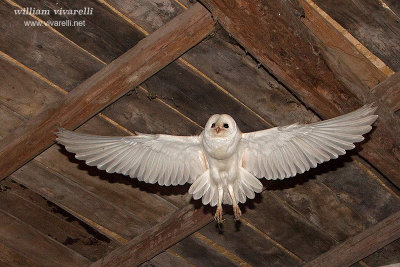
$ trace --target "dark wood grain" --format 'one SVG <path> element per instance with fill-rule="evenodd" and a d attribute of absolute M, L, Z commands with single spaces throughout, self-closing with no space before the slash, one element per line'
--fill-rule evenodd
<path fill-rule="evenodd" d="M 15 250 L 33 261 L 43 266 L 71 266 L 71 264 L 75 266 L 87 266 L 89 260 L 59 243 L 55 241 L 51 238 L 42 234 L 33 228 L 14 217 L 0 210 L 0 214 L 1 218 L 0 223 L 1 224 L 0 231 L 0 243 Z"/>
<path fill-rule="evenodd" d="M 394 12 L 397 17 L 400 17 L 400 3 L 396 0 L 384 0 L 383 2 L 390 8 L 392 12 Z"/>
<path fill-rule="evenodd" d="M 186 260 L 182 260 L 181 258 L 174 255 L 167 251 L 161 253 L 150 260 L 140 265 L 142 267 L 151 267 L 155 266 L 172 267 L 186 267 L 191 266 L 189 261 L 185 259 Z"/>
<path fill-rule="evenodd" d="M 96 228 L 105 235 L 121 243 L 125 242 L 123 238 L 128 239 L 138 235 L 142 230 L 146 229 L 147 225 L 132 213 L 121 209 L 78 186 L 61 175 L 51 171 L 35 161 L 31 161 L 11 176 L 12 179 L 25 186 L 31 189 L 42 196 L 68 211 L 72 211 L 76 212 L 75 216 L 78 215 L 83 216 L 87 222 L 95 222 L 95 224 L 100 226 Z"/>
<path fill-rule="evenodd" d="M 319 46 L 321 45 L 301 21 L 302 9 L 296 2 L 286 3 L 278 1 L 233 1 L 221 1 L 206 0 L 202 1 L 230 34 L 257 59 L 274 74 L 305 103 L 311 107 L 324 118 L 332 117 L 342 114 L 360 106 L 362 102 L 356 94 L 342 84 L 336 73 L 331 69 Z M 381 171 L 386 177 L 399 186 L 400 182 L 399 154 L 400 140 L 396 137 L 398 132 L 391 125 L 400 125 L 399 120 L 390 116 L 389 110 L 383 104 L 379 104 L 378 114 L 382 117 L 376 125 L 381 128 L 380 132 L 374 131 L 369 142 L 365 143 L 360 154 Z M 380 102 L 366 90 L 362 98 L 369 102 Z M 238 5 L 242 8 L 233 8 Z"/>
<path fill-rule="evenodd" d="M 306 265 L 307 266 L 325 266 L 328 264 L 331 266 L 341 266 L 350 265 L 360 260 L 395 240 L 400 238 L 400 211 L 390 216 L 384 220 L 356 236 L 352 237 L 333 249 L 323 254 Z"/>
<path fill-rule="evenodd" d="M 0 4 L 0 31 L 3 33 L 0 37 L 0 50 L 5 53 L 14 58 L 22 58 L 25 60 L 19 60 L 25 65 L 40 73 L 56 84 L 62 87 L 66 90 L 70 90 L 79 85 L 79 81 L 89 78 L 91 75 L 101 69 L 102 65 L 96 64 L 98 60 L 90 56 L 84 51 L 78 48 L 46 27 L 34 27 L 24 26 L 24 21 L 34 19 L 29 16 L 18 15 L 14 15 L 15 6 L 12 6 L 3 0 Z"/>
<path fill-rule="evenodd" d="M 305 261 L 311 260 L 333 247 L 336 243 L 330 235 L 302 216 L 299 216 L 299 212 L 290 207 L 272 192 L 268 189 L 253 201 L 250 201 L 245 207 L 243 217 L 258 229 L 279 243 L 287 249 Z"/>
<path fill-rule="evenodd" d="M 370 266 L 383 266 L 391 264 L 395 264 L 400 262 L 400 253 L 398 253 L 400 250 L 400 239 L 398 239 L 378 250 L 374 253 L 363 259 L 363 263 L 364 262 Z"/>
<path fill-rule="evenodd" d="M 150 36 L 144 39 L 136 46 L 87 80 L 68 95 L 61 105 L 53 105 L 39 115 L 27 125 L 18 129 L 9 140 L 4 140 L 0 146 L 1 177 L 5 177 L 53 143 L 55 139 L 53 132 L 58 125 L 71 129 L 75 128 L 81 124 L 112 102 L 175 59 L 188 49 L 200 41 L 212 31 L 214 24 L 209 13 L 201 5 L 197 5 Z"/>
<path fill-rule="evenodd" d="M 82 47 L 102 60 L 108 63 L 124 53 L 132 47 L 144 37 L 143 33 L 135 29 L 132 25 L 125 23 L 124 19 L 113 12 L 102 3 L 90 1 L 79 1 L 79 2 L 68 0 L 54 2 L 49 0 L 43 1 L 36 0 L 34 1 L 18 0 L 14 1 L 23 7 L 30 7 L 42 10 L 51 10 L 50 15 L 38 15 L 38 17 L 45 21 L 49 20 L 56 21 L 71 20 L 71 22 L 80 21 L 85 21 L 84 26 L 64 26 L 56 27 L 56 30 L 75 43 L 79 43 Z M 70 9 L 77 10 L 85 8 L 93 8 L 93 14 L 89 15 L 64 15 L 54 14 L 53 10 L 57 10 L 62 9 L 66 10 Z"/>
<path fill-rule="evenodd" d="M 371 90 L 372 92 L 376 97 L 381 99 L 388 107 L 391 111 L 395 112 L 399 110 L 400 110 L 400 72 L 397 72 Z"/>
<path fill-rule="evenodd" d="M 214 219 L 210 213 L 205 214 L 204 208 L 193 210 L 193 206 L 188 206 L 170 215 L 170 217 L 162 223 L 152 228 L 136 238 L 132 239 L 126 244 L 115 250 L 102 259 L 91 265 L 92 266 L 134 266 L 144 262 L 158 254 L 162 251 L 203 226 Z"/>
<path fill-rule="evenodd" d="M 0 264 L 6 266 L 28 266 L 37 267 L 41 266 L 41 265 L 28 258 L 22 254 L 11 248 L 6 246 L 2 243 L 0 243 Z"/>
<path fill-rule="evenodd" d="M 300 266 L 303 262 L 300 258 L 287 254 L 280 248 L 276 246 L 269 240 L 248 226 L 244 223 L 239 223 L 230 218 L 227 217 L 223 225 L 223 233 L 219 232 L 216 223 L 211 223 L 199 230 L 199 233 L 207 237 L 218 245 L 223 247 L 243 260 L 252 266 L 263 266 L 267 265 L 274 266 L 281 266 L 285 265 L 292 266 Z"/>
<path fill-rule="evenodd" d="M 395 15 L 382 5 L 379 0 L 356 0 L 352 1 L 338 0 L 331 1 L 329 0 L 316 0 L 315 3 L 319 6 L 346 29 L 365 46 L 382 60 L 391 68 L 395 71 L 400 71 L 400 30 L 399 26 L 400 18 Z"/>
<path fill-rule="evenodd" d="M 144 220 L 147 224 L 152 225 L 163 220 L 164 216 L 174 211 L 175 207 L 163 199 L 147 192 L 137 183 L 135 187 L 132 187 L 131 179 L 122 176 L 109 174 L 106 175 L 94 168 L 88 168 L 81 162 L 74 159 L 73 156 L 65 157 L 66 152 L 59 145 L 54 145 L 35 159 L 55 172 L 62 173 L 66 179 L 70 180 L 75 182 L 83 188 L 99 196 L 110 203 L 133 213 L 140 219 Z M 0 133 L 4 132 L 6 134 L 12 129 L 16 128 L 21 122 L 35 116 L 47 104 L 58 101 L 64 97 L 64 94 L 59 91 L 54 87 L 21 68 L 6 60 L 0 62 L 0 72 L 6 77 L 6 82 L 0 85 L 0 103 L 10 106 L 13 110 L 3 114 L 0 118 Z M 102 117 L 94 117 L 79 130 L 102 135 L 128 135 L 126 131 L 113 125 Z M 142 109 L 137 113 L 146 114 L 146 110 Z M 1 105 L 0 110 L 8 110 L 8 108 Z M 156 105 L 152 109 L 160 110 Z M 141 107 L 149 107 L 143 103 Z M 167 111 L 164 110 L 163 115 L 165 116 Z M 10 123 L 18 120 L 19 123 Z M 144 95 L 144 99 L 150 100 Z"/>
<path fill-rule="evenodd" d="M 4 211 L 36 229 L 45 235 L 49 236 L 56 241 L 77 252 L 90 260 L 95 261 L 115 248 L 116 244 L 106 237 L 91 229 L 86 225 L 77 222 L 77 220 L 57 206 L 36 194 L 32 191 L 20 185 L 15 182 L 11 182 L 7 179 L 0 185 L 6 189 L 0 192 L 0 210 Z"/>

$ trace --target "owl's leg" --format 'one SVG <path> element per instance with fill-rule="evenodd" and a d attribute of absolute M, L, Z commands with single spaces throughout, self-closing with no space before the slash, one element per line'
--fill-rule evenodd
<path fill-rule="evenodd" d="M 224 188 L 220 187 L 218 189 L 218 200 L 217 209 L 214 217 L 218 224 L 219 224 L 223 223 L 222 214 L 222 205 L 223 193 L 223 189 Z"/>
<path fill-rule="evenodd" d="M 234 215 L 235 220 L 239 220 L 242 213 L 238 205 L 238 203 L 235 197 L 233 189 L 231 185 L 228 185 L 228 190 L 230 195 L 232 199 L 232 200 Z"/>

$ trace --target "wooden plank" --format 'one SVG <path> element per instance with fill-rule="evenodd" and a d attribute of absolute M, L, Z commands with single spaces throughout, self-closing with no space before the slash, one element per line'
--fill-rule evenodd
<path fill-rule="evenodd" d="M 203 226 L 214 219 L 210 213 L 206 213 L 203 207 L 194 211 L 192 206 L 188 206 L 185 208 L 181 209 L 170 215 L 170 216 L 167 220 L 145 232 L 141 235 L 131 240 L 126 244 L 115 250 L 102 259 L 91 265 L 93 266 L 132 266 L 140 264 L 151 258 Z"/>
<path fill-rule="evenodd" d="M 58 242 L 82 255 L 92 261 L 94 261 L 100 258 L 116 248 L 117 244 L 80 221 L 78 222 L 74 217 L 52 203 L 41 197 L 32 191 L 20 185 L 15 182 L 11 182 L 6 179 L 0 184 L 7 189 L 0 192 L 0 210 L 4 211 L 36 229 L 45 235 L 49 236 Z"/>
<path fill-rule="evenodd" d="M 400 3 L 396 0 L 382 0 L 383 3 L 382 4 L 383 7 L 389 9 L 391 13 L 393 13 L 395 16 L 400 17 Z"/>
<path fill-rule="evenodd" d="M 387 104 L 388 108 L 394 112 L 400 110 L 400 71 L 391 76 L 387 79 L 371 90 L 374 95 L 378 98 L 380 98 L 383 102 Z"/>
<path fill-rule="evenodd" d="M 399 263 L 400 261 L 400 239 L 398 239 L 378 250 L 374 253 L 363 259 L 363 263 L 364 262 L 370 266 L 383 266 L 391 264 Z"/>
<path fill-rule="evenodd" d="M 102 108 L 114 101 L 128 91 L 175 59 L 185 51 L 199 42 L 213 29 L 214 23 L 209 13 L 199 4 L 172 21 L 153 34 L 142 41 L 136 46 L 87 80 L 66 97 L 62 104 L 50 107 L 34 120 L 24 127 L 20 128 L 13 134 L 14 138 L 5 139 L 0 146 L 0 176 L 4 178 L 53 143 L 55 139 L 53 132 L 58 125 L 71 129 L 75 128 L 95 114 Z"/>
<path fill-rule="evenodd" d="M 175 251 L 180 255 L 196 266 L 251 266 L 242 259 L 228 251 L 222 247 L 215 247 L 216 243 L 215 245 L 213 242 L 201 235 L 199 236 L 204 238 L 198 238 L 198 233 L 194 233 L 194 234 L 182 240 L 171 248 Z"/>
<path fill-rule="evenodd" d="M 11 61 L 12 59 L 6 57 L 6 55 L 0 55 L 0 75 L 3 81 L 0 85 L 0 102 L 5 106 L 17 113 L 23 118 L 30 119 L 37 115 L 45 109 L 47 104 L 55 102 L 60 102 L 64 96 L 64 95 L 57 87 L 53 86 L 37 77 L 35 77 L 33 73 L 23 69 L 22 66 L 18 66 L 16 62 Z"/>
<path fill-rule="evenodd" d="M 20 61 L 25 65 L 40 73 L 56 84 L 68 90 L 70 90 L 79 85 L 78 81 L 87 79 L 94 73 L 102 68 L 96 63 L 96 59 L 92 57 L 87 57 L 88 53 L 80 49 L 73 49 L 75 46 L 46 27 L 29 27 L 24 25 L 24 21 L 29 20 L 31 16 L 17 15 L 14 14 L 14 10 L 19 8 L 10 4 L 6 1 L 0 2 L 0 30 L 3 34 L 0 37 L 0 50 L 14 58 L 23 57 L 23 54 L 29 54 L 25 61 Z M 44 38 L 39 38 L 42 36 L 47 36 Z"/>
<path fill-rule="evenodd" d="M 134 215 L 149 226 L 152 226 L 164 220 L 166 216 L 175 211 L 176 207 L 153 193 L 145 190 L 141 183 L 134 179 L 126 176 L 115 174 L 109 174 L 92 167 L 88 167 L 83 161 L 76 160 L 73 155 L 67 152 L 58 145 L 54 145 L 35 158 L 39 162 L 48 168 L 62 174 L 67 179 L 74 182 L 86 190 L 117 207 Z M 104 135 L 127 135 L 105 121 L 95 117 L 90 120 L 77 130 L 81 132 Z"/>
<path fill-rule="evenodd" d="M 291 208 L 287 205 L 275 194 L 273 189 L 267 189 L 253 201 L 249 201 L 248 205 L 246 205 L 243 214 L 243 218 L 264 234 L 268 236 L 302 259 L 306 261 L 312 260 L 319 255 L 333 247 L 336 243 L 329 234 L 317 227 L 312 223 L 306 220 L 303 216 L 299 216 L 299 212 Z"/>
<path fill-rule="evenodd" d="M 382 5 L 382 1 L 378 0 L 356 0 L 351 2 L 343 0 L 328 1 L 324 0 L 315 0 L 315 3 L 319 6 L 346 29 L 365 46 L 382 60 L 391 68 L 396 72 L 400 70 L 400 30 L 398 26 L 399 18 L 389 10 Z"/>
<path fill-rule="evenodd" d="M 223 225 L 223 232 L 221 233 L 216 226 L 216 223 L 211 223 L 199 230 L 198 232 L 216 244 L 215 248 L 220 246 L 252 266 L 264 266 L 267 264 L 273 266 L 299 266 L 303 263 L 302 259 L 290 252 L 282 250 L 281 247 L 277 247 L 274 243 L 264 237 L 244 223 L 238 223 L 231 218 L 226 218 Z M 195 238 L 198 235 L 194 234 Z M 182 246 L 186 245 L 183 242 Z M 206 265 L 204 262 L 202 265 Z"/>
<path fill-rule="evenodd" d="M 41 265 L 24 256 L 13 249 L 8 247 L 1 243 L 0 244 L 0 262 L 2 266 L 27 266 L 38 267 Z"/>
<path fill-rule="evenodd" d="M 85 222 L 97 227 L 96 229 L 105 235 L 121 243 L 125 243 L 125 239 L 129 239 L 137 235 L 146 228 L 146 224 L 133 214 L 114 205 L 90 193 L 59 174 L 53 173 L 51 171 L 35 161 L 32 161 L 10 176 L 11 178 L 29 188 L 64 209 L 75 212 L 73 216 L 80 215 Z"/>
<path fill-rule="evenodd" d="M 344 28 L 334 20 L 311 0 L 301 0 L 300 3 L 304 9 L 305 15 L 303 22 L 325 45 L 324 49 L 325 56 L 331 58 L 328 62 L 342 74 L 341 81 L 349 87 L 354 87 L 353 91 L 360 90 L 362 95 L 363 88 L 372 88 L 388 77 L 394 72 L 387 66 L 356 39 Z"/>
<path fill-rule="evenodd" d="M 71 264 L 75 266 L 87 266 L 89 260 L 55 241 L 49 237 L 42 234 L 34 229 L 30 226 L 22 222 L 16 218 L 0 210 L 1 219 L 0 222 L 1 225 L 0 230 L 0 243 L 15 250 L 35 262 L 36 262 L 42 266 L 71 266 Z"/>
<path fill-rule="evenodd" d="M 400 212 L 397 212 L 375 225 L 369 228 L 363 232 L 347 240 L 333 249 L 323 254 L 306 265 L 307 266 L 325 266 L 329 263 L 329 266 L 348 266 L 360 260 L 395 240 L 400 238 Z"/>
<path fill-rule="evenodd" d="M 58 21 L 69 20 L 73 23 L 77 21 L 86 23 L 83 26 L 65 26 L 55 27 L 57 31 L 75 43 L 79 43 L 81 47 L 105 62 L 110 62 L 121 55 L 139 42 L 144 37 L 143 33 L 135 29 L 132 25 L 125 23 L 124 19 L 114 13 L 101 2 L 95 2 L 86 0 L 77 2 L 71 1 L 59 1 L 56 3 L 50 0 L 42 1 L 16 0 L 15 2 L 23 8 L 35 8 L 38 10 L 58 10 L 62 9 L 67 10 L 71 9 L 76 10 L 82 9 L 85 7 L 94 11 L 91 15 L 81 15 L 77 14 L 72 16 L 68 15 L 55 14 L 51 11 L 49 15 L 38 15 L 39 18 L 45 21 Z"/>
<path fill-rule="evenodd" d="M 330 69 L 329 65 L 318 48 L 320 44 L 305 26 L 301 23 L 300 18 L 302 11 L 301 7 L 295 4 L 287 5 L 278 1 L 240 1 L 222 1 L 204 0 L 203 2 L 212 12 L 221 24 L 233 37 L 286 85 L 302 100 L 324 118 L 337 116 L 360 106 L 361 102 L 357 95 L 343 85 L 337 75 Z M 380 104 L 378 112 L 380 119 L 376 125 L 381 131 L 375 131 L 370 135 L 371 139 L 363 145 L 363 150 L 359 153 L 364 157 L 396 184 L 400 186 L 400 174 L 398 148 L 400 144 L 400 140 L 396 137 L 398 132 L 393 129 L 391 125 L 400 125 L 398 118 L 389 115 L 389 111 L 385 106 Z M 362 97 L 369 102 L 380 102 L 367 91 Z M 233 8 L 239 4 L 242 8 Z"/>
<path fill-rule="evenodd" d="M 151 267 L 155 266 L 166 267 L 185 267 L 194 266 L 193 264 L 189 264 L 191 263 L 185 259 L 184 261 L 182 258 L 170 253 L 171 252 L 167 251 L 161 253 L 150 260 L 140 265 L 142 267 Z"/>
<path fill-rule="evenodd" d="M 64 177 L 75 182 L 89 191 L 95 194 L 121 208 L 132 212 L 138 217 L 150 225 L 162 220 L 164 216 L 174 211 L 174 207 L 160 197 L 154 196 L 138 188 L 133 188 L 130 184 L 131 179 L 126 179 L 125 183 L 114 183 L 119 179 L 114 175 L 105 175 L 101 172 L 97 172 L 89 168 L 89 173 L 83 165 L 79 161 L 65 157 L 65 153 L 60 153 L 58 145 L 54 145 L 36 158 L 41 163 L 59 173 L 63 173 Z M 6 104 L 12 108 L 14 112 L 10 114 L 2 114 L 0 128 L 0 132 L 8 132 L 10 127 L 16 127 L 19 125 L 7 123 L 19 118 L 18 116 L 29 118 L 34 116 L 42 110 L 46 104 L 57 101 L 63 98 L 64 94 L 58 89 L 39 79 L 26 70 L 6 60 L 0 60 L 0 73 L 7 77 L 7 82 L 0 84 L 0 102 Z M 86 123 L 83 129 L 92 133 L 106 135 L 127 135 L 126 131 L 113 125 L 102 117 L 95 117 Z M 108 181 L 114 181 L 113 185 Z M 148 203 L 154 204 L 149 207 Z M 157 111 L 160 108 L 154 107 Z M 136 205 L 131 205 L 133 201 Z"/>

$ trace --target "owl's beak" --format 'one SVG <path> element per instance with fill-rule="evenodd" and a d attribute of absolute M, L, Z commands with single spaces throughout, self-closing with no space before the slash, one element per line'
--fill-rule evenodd
<path fill-rule="evenodd" d="M 216 126 L 216 133 L 218 134 L 221 130 L 222 129 L 218 126 L 217 128 Z"/>

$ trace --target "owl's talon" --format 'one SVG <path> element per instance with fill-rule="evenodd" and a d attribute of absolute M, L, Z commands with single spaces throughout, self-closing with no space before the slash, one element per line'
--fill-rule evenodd
<path fill-rule="evenodd" d="M 222 217 L 222 206 L 218 206 L 214 217 L 215 221 L 219 224 L 222 224 L 224 221 Z"/>
<path fill-rule="evenodd" d="M 233 206 L 234 215 L 234 219 L 236 220 L 240 220 L 240 217 L 242 213 L 239 206 L 238 205 L 234 205 L 236 206 Z"/>

